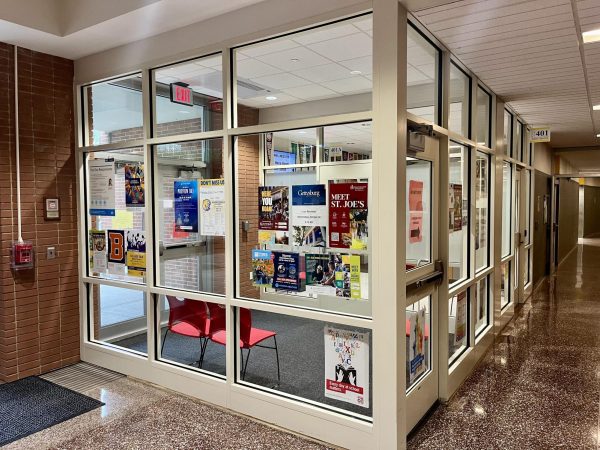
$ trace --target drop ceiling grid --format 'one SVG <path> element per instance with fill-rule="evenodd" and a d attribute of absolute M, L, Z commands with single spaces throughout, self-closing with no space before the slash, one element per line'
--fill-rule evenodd
<path fill-rule="evenodd" d="M 593 144 L 593 129 L 588 102 L 585 78 L 570 0 L 490 0 L 484 1 L 465 0 L 438 7 L 413 12 L 416 17 L 492 90 L 511 105 L 531 125 L 547 124 L 552 127 L 553 145 L 560 146 L 587 145 Z M 589 69 L 600 67 L 600 50 L 589 55 L 588 73 L 594 73 L 592 92 L 600 92 L 600 75 L 594 75 L 598 71 Z M 580 4 L 585 6 L 588 17 L 600 14 L 600 4 L 582 0 Z"/>

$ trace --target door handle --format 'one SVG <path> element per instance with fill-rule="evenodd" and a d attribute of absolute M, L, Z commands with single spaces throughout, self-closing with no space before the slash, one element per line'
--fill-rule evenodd
<path fill-rule="evenodd" d="M 408 291 L 413 291 L 421 288 L 427 285 L 434 284 L 440 284 L 444 277 L 444 271 L 443 262 L 440 260 L 436 260 L 434 264 L 434 271 L 408 285 L 406 289 L 408 293 Z"/>

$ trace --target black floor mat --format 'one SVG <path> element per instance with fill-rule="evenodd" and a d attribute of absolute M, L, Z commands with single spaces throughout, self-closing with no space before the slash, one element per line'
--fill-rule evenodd
<path fill-rule="evenodd" d="M 7 444 L 97 408 L 104 405 L 104 403 L 37 377 L 29 377 L 0 386 L 0 447 Z"/>

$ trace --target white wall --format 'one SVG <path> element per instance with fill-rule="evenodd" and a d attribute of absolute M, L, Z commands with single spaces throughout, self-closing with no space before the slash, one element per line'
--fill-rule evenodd
<path fill-rule="evenodd" d="M 549 175 L 552 175 L 552 149 L 548 143 L 534 143 L 534 167 L 538 170 Z"/>

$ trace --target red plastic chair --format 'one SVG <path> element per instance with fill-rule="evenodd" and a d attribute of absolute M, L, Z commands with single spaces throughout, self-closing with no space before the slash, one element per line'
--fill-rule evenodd
<path fill-rule="evenodd" d="M 206 329 L 206 336 L 207 338 L 220 331 L 224 331 L 226 328 L 226 323 L 225 308 L 218 304 L 207 302 L 205 304 L 208 310 L 208 315 Z M 199 367 L 202 368 L 204 356 L 209 339 L 205 339 L 202 346 L 201 355 L 199 363 Z"/>
<path fill-rule="evenodd" d="M 169 305 L 169 318 L 167 330 L 164 336 L 161 348 L 161 357 L 163 352 L 167 336 L 169 332 L 181 335 L 200 339 L 201 356 L 198 363 L 200 365 L 209 336 L 208 320 L 206 306 L 205 302 L 187 299 L 179 299 L 176 297 L 166 295 Z"/>
<path fill-rule="evenodd" d="M 241 376 L 243 381 L 245 376 L 251 349 L 254 347 L 266 348 L 275 350 L 277 366 L 278 380 L 280 383 L 280 369 L 276 336 L 276 332 L 252 327 L 251 310 L 244 308 L 239 308 L 240 316 L 240 337 L 239 344 L 241 349 L 247 349 L 246 361 L 244 365 L 244 360 L 243 351 L 241 351 L 242 365 L 242 371 Z M 210 334 L 211 341 L 224 345 L 226 344 L 226 332 L 224 329 Z M 262 345 L 260 343 L 269 338 L 273 338 L 274 343 L 273 347 Z"/>

